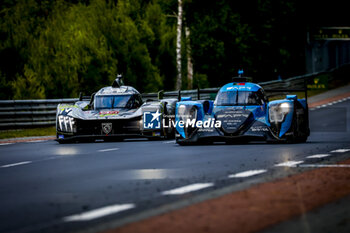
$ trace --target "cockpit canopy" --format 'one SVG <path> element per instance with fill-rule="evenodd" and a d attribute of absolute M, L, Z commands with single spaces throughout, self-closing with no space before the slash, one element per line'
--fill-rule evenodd
<path fill-rule="evenodd" d="M 257 91 L 246 91 L 238 90 L 220 91 L 217 95 L 214 104 L 217 106 L 235 106 L 258 105 L 262 105 L 267 102 L 267 99 L 261 88 Z"/>
<path fill-rule="evenodd" d="M 123 95 L 99 95 L 95 96 L 94 105 L 95 110 L 102 109 L 110 109 L 123 108 L 132 109 L 139 108 L 142 104 L 142 100 L 140 95 L 138 94 L 127 94 Z"/>

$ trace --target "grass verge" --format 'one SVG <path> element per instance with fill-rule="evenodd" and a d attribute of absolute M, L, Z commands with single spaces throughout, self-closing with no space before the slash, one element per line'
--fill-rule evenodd
<path fill-rule="evenodd" d="M 0 139 L 17 138 L 22 137 L 41 136 L 52 136 L 56 135 L 56 131 L 55 126 L 50 127 L 33 128 L 23 129 L 0 130 Z"/>

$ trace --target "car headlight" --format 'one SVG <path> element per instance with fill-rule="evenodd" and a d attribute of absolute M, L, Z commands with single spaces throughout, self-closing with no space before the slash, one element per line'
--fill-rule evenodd
<path fill-rule="evenodd" d="M 289 113 L 291 108 L 291 104 L 289 103 L 285 102 L 283 103 L 270 106 L 269 111 L 269 118 L 270 122 L 283 122 L 285 116 Z"/>
<path fill-rule="evenodd" d="M 60 115 L 58 118 L 58 125 L 60 130 L 64 132 L 76 132 L 76 128 L 75 125 L 76 123 L 74 118 L 72 117 Z"/>
<path fill-rule="evenodd" d="M 179 119 L 185 121 L 185 123 L 188 119 L 190 120 L 197 119 L 197 108 L 193 106 L 185 105 L 180 105 L 178 108 L 177 112 Z"/>
<path fill-rule="evenodd" d="M 185 105 L 181 105 L 178 107 L 178 111 L 177 112 L 180 117 L 184 116 L 186 111 L 186 106 Z"/>
<path fill-rule="evenodd" d="M 280 104 L 280 106 L 279 106 L 281 110 L 281 112 L 285 113 L 285 114 L 289 112 L 291 107 L 291 105 L 290 104 L 285 102 L 285 103 Z"/>

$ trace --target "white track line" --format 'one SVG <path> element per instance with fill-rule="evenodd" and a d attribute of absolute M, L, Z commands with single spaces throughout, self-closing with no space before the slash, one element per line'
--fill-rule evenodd
<path fill-rule="evenodd" d="M 322 108 L 333 105 L 339 103 L 341 103 L 347 100 L 350 100 L 350 97 L 348 97 L 338 100 L 330 102 L 329 103 L 317 106 L 313 107 L 315 108 L 310 108 L 311 111 Z"/>
<path fill-rule="evenodd" d="M 328 168 L 326 167 L 333 168 L 350 168 L 350 164 L 301 164 L 303 165 L 299 165 L 299 167 L 309 167 L 314 168 L 312 167 L 319 168 Z"/>
<path fill-rule="evenodd" d="M 0 146 L 9 145 L 13 144 L 15 143 L 0 143 Z"/>
<path fill-rule="evenodd" d="M 294 167 L 299 164 L 303 163 L 305 161 L 288 161 L 286 162 L 280 163 L 275 165 L 275 166 L 280 167 Z"/>
<path fill-rule="evenodd" d="M 44 142 L 49 141 L 47 140 L 34 140 L 32 141 L 27 141 L 27 143 L 31 143 Z"/>
<path fill-rule="evenodd" d="M 259 170 L 251 170 L 247 171 L 234 174 L 229 175 L 228 178 L 239 178 L 248 177 L 256 175 L 267 172 L 267 170 L 263 169 Z"/>
<path fill-rule="evenodd" d="M 165 144 L 176 143 L 176 141 L 174 140 L 170 141 L 162 142 Z"/>
<path fill-rule="evenodd" d="M 28 164 L 33 162 L 31 161 L 24 161 L 22 162 L 16 163 L 4 165 L 0 166 L 3 168 L 13 167 L 16 166 Z"/>
<path fill-rule="evenodd" d="M 197 183 L 193 184 L 177 188 L 171 190 L 165 191 L 162 192 L 162 195 L 178 195 L 187 193 L 195 191 L 209 187 L 213 186 L 215 184 L 211 183 Z"/>
<path fill-rule="evenodd" d="M 316 154 L 314 155 L 309 156 L 305 157 L 308 159 L 319 158 L 324 158 L 332 155 L 328 154 Z"/>
<path fill-rule="evenodd" d="M 350 150 L 350 149 L 336 149 L 338 150 L 333 150 L 329 153 L 342 153 L 349 152 Z"/>
<path fill-rule="evenodd" d="M 115 204 L 117 205 L 112 205 L 104 207 L 89 211 L 78 214 L 65 217 L 62 219 L 66 222 L 75 221 L 87 221 L 113 214 L 123 211 L 133 208 L 135 208 L 135 204 Z"/>
<path fill-rule="evenodd" d="M 103 149 L 97 151 L 99 152 L 106 152 L 119 150 L 119 148 L 111 148 L 109 149 Z"/>

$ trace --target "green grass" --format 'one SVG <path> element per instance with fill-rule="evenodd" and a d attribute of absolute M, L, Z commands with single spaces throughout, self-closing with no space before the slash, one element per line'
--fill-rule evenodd
<path fill-rule="evenodd" d="M 51 126 L 53 127 L 48 127 L 21 129 L 1 130 L 0 133 L 0 139 L 16 138 L 21 137 L 40 136 L 52 136 L 56 135 L 56 131 L 55 126 Z"/>

